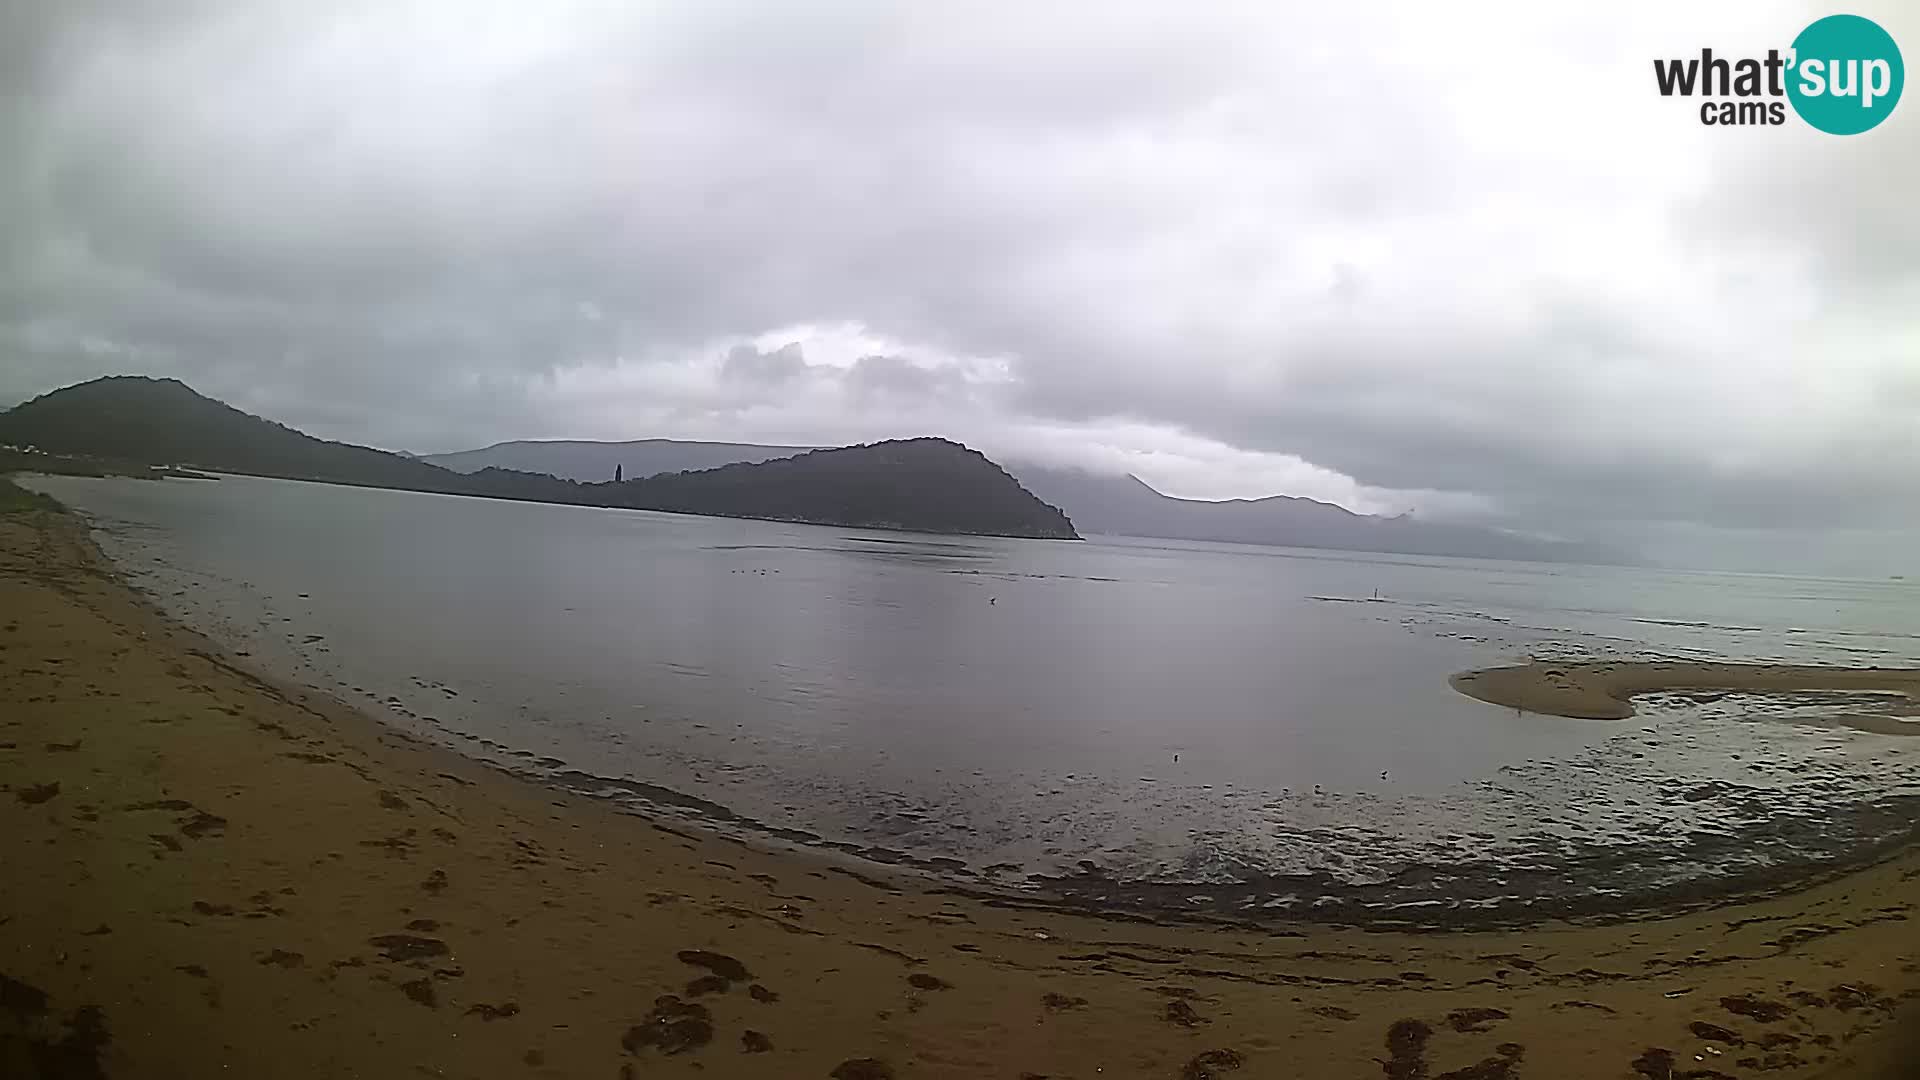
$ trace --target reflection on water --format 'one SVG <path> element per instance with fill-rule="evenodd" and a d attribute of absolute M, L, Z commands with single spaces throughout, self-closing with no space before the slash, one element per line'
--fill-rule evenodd
<path fill-rule="evenodd" d="M 280 671 L 377 708 L 399 725 L 556 782 L 648 807 L 930 867 L 978 882 L 1039 882 L 1091 901 L 1360 915 L 1466 901 L 1496 915 L 1538 904 L 1623 906 L 1655 889 L 1690 891 L 1884 841 L 1901 827 L 1915 743 L 1833 724 L 1743 722 L 1775 705 L 1679 700 L 1633 723 L 1598 723 L 1516 715 L 1450 692 L 1449 673 L 1521 656 L 1703 657 L 1905 663 L 1920 635 L 1920 594 L 1898 585 L 1103 540 L 1084 543 L 914 536 L 575 507 L 553 507 L 240 478 L 197 484 L 52 478 L 38 486 L 98 516 L 107 546 L 171 611 Z M 1754 799 L 1774 808 L 1772 823 L 1749 812 Z M 1684 798 L 1710 780 L 1714 797 Z"/>

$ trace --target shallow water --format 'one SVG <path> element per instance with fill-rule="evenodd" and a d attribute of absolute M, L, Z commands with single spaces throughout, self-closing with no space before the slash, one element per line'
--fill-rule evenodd
<path fill-rule="evenodd" d="M 1445 677 L 1461 669 L 1535 656 L 1672 656 L 1908 665 L 1920 640 L 1920 589 L 1900 584 L 1452 560 L 1125 540 L 1080 543 L 940 537 L 468 499 L 233 477 L 214 482 L 59 479 L 34 484 L 94 516 L 106 548 L 170 612 L 276 673 L 335 691 L 408 730 L 553 782 L 668 814 L 930 868 L 961 881 L 1048 890 L 1093 903 L 1345 918 L 1513 918 L 1549 911 L 1630 909 L 1817 871 L 1912 829 L 1920 741 L 1789 721 L 1824 717 L 1820 702 L 1669 698 L 1626 723 L 1522 716 L 1453 694 Z"/>

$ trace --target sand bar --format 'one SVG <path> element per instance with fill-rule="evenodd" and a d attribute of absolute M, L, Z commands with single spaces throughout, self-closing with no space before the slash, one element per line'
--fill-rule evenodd
<path fill-rule="evenodd" d="M 1920 669 L 1662 661 L 1582 663 L 1539 662 L 1463 673 L 1452 678 L 1452 685 L 1463 694 L 1501 706 L 1580 719 L 1622 719 L 1634 715 L 1633 698 L 1643 694 L 1680 691 L 1778 694 L 1801 691 L 1898 694 L 1910 699 L 1888 711 L 1909 714 L 1920 708 Z M 1909 733 L 1896 726 L 1885 726 L 1884 733 Z"/>
<path fill-rule="evenodd" d="M 403 1076 L 466 1077 L 1140 1077 L 1565 1078 L 1895 1076 L 1896 1033 L 1920 1023 L 1919 859 L 1910 854 L 1797 893 L 1664 919 L 1496 932 L 1403 934 L 1302 925 L 1278 930 L 1179 925 L 996 905 L 805 852 L 767 850 L 675 830 L 502 775 L 449 752 L 411 742 L 326 696 L 266 681 L 155 612 L 114 574 L 72 517 L 18 505 L 0 515 L 0 1076 L 14 1077 Z"/>

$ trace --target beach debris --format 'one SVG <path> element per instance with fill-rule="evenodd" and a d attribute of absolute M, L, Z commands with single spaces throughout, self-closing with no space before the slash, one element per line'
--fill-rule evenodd
<path fill-rule="evenodd" d="M 495 1020 L 510 1018 L 519 1014 L 520 1008 L 515 1002 L 507 1002 L 497 1006 L 484 1003 L 476 1004 L 467 1010 L 466 1015 L 477 1015 L 484 1021 L 490 1022 Z"/>
<path fill-rule="evenodd" d="M 1043 1006 L 1050 1011 L 1065 1011 L 1083 1008 L 1088 1005 L 1088 1000 L 1083 997 L 1065 995 L 1054 992 L 1047 992 L 1042 999 Z"/>
<path fill-rule="evenodd" d="M 776 1003 L 781 999 L 779 994 L 761 984 L 754 983 L 749 985 L 748 990 L 749 995 L 754 1001 L 764 1004 Z"/>
<path fill-rule="evenodd" d="M 743 1031 L 741 1037 L 742 1051 L 748 1053 L 761 1053 L 771 1051 L 773 1047 L 770 1038 L 763 1033 L 749 1029 Z"/>
<path fill-rule="evenodd" d="M 908 983 L 918 989 L 935 991 L 949 989 L 951 984 L 940 978 L 929 974 L 916 972 L 907 976 Z"/>
<path fill-rule="evenodd" d="M 829 1075 L 834 1080 L 894 1080 L 895 1074 L 891 1066 L 882 1060 L 871 1058 L 847 1059 L 834 1068 Z"/>
<path fill-rule="evenodd" d="M 1863 984 L 1858 987 L 1846 984 L 1835 984 L 1823 1000 L 1818 994 L 1807 994 L 1814 1002 L 1846 1012 L 1859 1008 L 1871 1008 L 1891 1014 L 1895 1007 L 1895 1000 L 1883 995 L 1878 987 L 1871 984 Z M 1789 994 L 1790 998 L 1799 1000 L 1801 994 Z"/>

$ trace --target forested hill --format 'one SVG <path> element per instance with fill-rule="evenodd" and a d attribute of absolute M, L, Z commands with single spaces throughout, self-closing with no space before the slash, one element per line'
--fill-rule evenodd
<path fill-rule="evenodd" d="M 985 456 L 944 439 L 918 439 L 817 451 L 787 459 L 614 483 L 581 483 L 494 467 L 465 475 L 401 454 L 317 438 L 205 397 L 177 380 L 117 375 L 57 390 L 0 413 L 0 444 L 33 448 L 49 453 L 335 483 L 525 500 L 661 510 L 683 513 L 948 533 L 1078 539 L 1065 514 L 1037 499 Z"/>
<path fill-rule="evenodd" d="M 1000 467 L 978 452 L 942 438 L 919 438 L 824 450 L 758 463 L 738 463 L 704 471 L 660 474 L 615 485 L 631 505 L 671 511 L 961 533 L 1078 539 L 1070 520 L 1058 509 L 1040 501 Z"/>
<path fill-rule="evenodd" d="M 57 390 L 0 413 L 0 443 L 36 447 L 47 452 L 156 464 L 183 464 L 218 470 L 372 486 L 454 491 L 461 478 L 446 470 L 408 457 L 357 445 L 322 440 L 205 397 L 178 380 L 116 375 Z"/>

